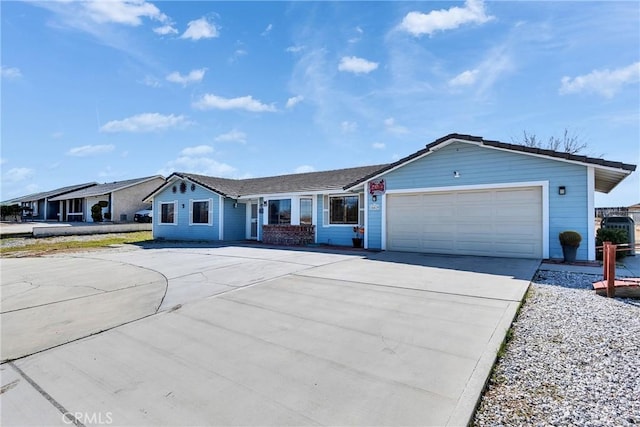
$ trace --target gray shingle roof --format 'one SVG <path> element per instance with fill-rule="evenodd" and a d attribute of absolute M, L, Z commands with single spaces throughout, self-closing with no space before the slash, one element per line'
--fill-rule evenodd
<path fill-rule="evenodd" d="M 12 203 L 17 203 L 34 201 L 41 200 L 47 198 L 51 199 L 51 198 L 75 191 L 84 189 L 98 184 L 95 182 L 91 182 L 89 183 L 79 184 L 63 187 L 56 189 L 48 191 L 35 193 L 20 197 L 16 198 L 3 202 L 3 204 Z"/>
<path fill-rule="evenodd" d="M 387 166 L 383 164 L 326 171 L 303 173 L 268 177 L 244 179 L 232 179 L 213 177 L 188 173 L 177 172 L 171 175 L 189 179 L 211 190 L 228 197 L 237 198 L 256 195 L 322 191 L 333 190 L 342 190 L 345 185 L 361 177 Z M 152 193 L 153 196 L 160 188 Z"/>
<path fill-rule="evenodd" d="M 94 186 L 65 194 L 51 199 L 52 201 L 73 199 L 78 198 L 82 198 L 103 195 L 140 183 L 156 178 L 164 178 L 160 175 L 156 175 L 152 176 L 102 184 L 98 184 Z"/>

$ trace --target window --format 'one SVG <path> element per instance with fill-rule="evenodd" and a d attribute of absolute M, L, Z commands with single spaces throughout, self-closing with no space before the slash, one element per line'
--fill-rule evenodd
<path fill-rule="evenodd" d="M 81 198 L 77 198 L 75 199 L 71 199 L 69 202 L 69 213 L 82 213 L 83 209 L 82 210 L 83 199 Z"/>
<path fill-rule="evenodd" d="M 300 225 L 312 225 L 312 198 L 300 198 Z"/>
<path fill-rule="evenodd" d="M 167 202 L 165 203 L 160 203 L 160 209 L 161 213 L 160 222 L 162 224 L 176 224 L 175 217 L 175 202 Z"/>
<path fill-rule="evenodd" d="M 280 200 L 271 200 L 268 202 L 269 216 L 269 224 L 291 224 L 291 199 L 282 199 Z"/>
<path fill-rule="evenodd" d="M 330 224 L 359 224 L 359 196 L 355 195 L 353 196 L 347 196 L 329 197 L 329 210 Z"/>
<path fill-rule="evenodd" d="M 190 203 L 190 208 L 191 224 L 211 224 L 211 214 L 210 209 L 212 205 L 210 200 L 191 200 Z"/>

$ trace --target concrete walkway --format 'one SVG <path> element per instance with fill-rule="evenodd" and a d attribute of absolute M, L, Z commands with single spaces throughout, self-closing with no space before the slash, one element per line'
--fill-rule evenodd
<path fill-rule="evenodd" d="M 156 313 L 166 292 L 167 279 L 158 272 L 126 264 L 94 259 L 58 258 L 31 258 L 0 259 L 0 267 L 2 274 L 0 303 L 1 307 L 0 318 L 2 322 L 0 356 L 2 361 L 18 358 L 66 343 Z"/>
<path fill-rule="evenodd" d="M 71 269 L 83 277 L 94 276 L 92 262 L 112 263 L 120 268 L 139 268 L 128 275 L 137 284 L 139 272 L 153 270 L 167 278 L 168 290 L 158 314 L 2 365 L 1 425 L 69 425 L 64 413 L 75 413 L 75 421 L 96 425 L 98 419 L 120 425 L 466 425 L 471 417 L 498 350 L 539 262 L 535 260 L 515 260 L 386 253 L 367 255 L 238 247 L 201 248 L 195 247 L 88 253 L 78 258 L 51 258 L 57 262 L 76 262 Z M 101 319 L 102 314 L 94 309 L 83 314 Z"/>

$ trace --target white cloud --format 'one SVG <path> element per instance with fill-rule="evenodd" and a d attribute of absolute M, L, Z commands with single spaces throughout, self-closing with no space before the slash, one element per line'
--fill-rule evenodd
<path fill-rule="evenodd" d="M 243 132 L 234 129 L 226 133 L 218 135 L 214 140 L 218 142 L 235 142 L 245 144 L 246 142 L 247 135 Z"/>
<path fill-rule="evenodd" d="M 198 145 L 200 146 L 188 147 L 183 149 L 180 153 L 181 156 L 185 156 L 189 157 L 200 156 L 207 154 L 213 153 L 213 147 L 206 145 Z"/>
<path fill-rule="evenodd" d="M 304 97 L 300 95 L 296 96 L 295 96 L 288 99 L 286 104 L 286 108 L 291 108 L 293 107 L 304 100 Z"/>
<path fill-rule="evenodd" d="M 197 101 L 192 104 L 193 108 L 202 110 L 211 109 L 229 110 L 236 109 L 240 109 L 252 112 L 273 112 L 277 109 L 272 105 L 264 104 L 258 100 L 254 100 L 252 96 L 248 96 L 233 98 L 225 98 L 212 94 L 205 94 Z"/>
<path fill-rule="evenodd" d="M 510 51 L 512 48 L 509 43 L 494 47 L 490 50 L 482 61 L 473 68 L 462 72 L 449 80 L 448 84 L 452 89 L 457 90 L 464 88 L 475 87 L 478 95 L 486 93 L 496 82 L 503 80 L 503 76 L 513 70 L 514 67 Z"/>
<path fill-rule="evenodd" d="M 297 53 L 305 49 L 305 46 L 301 45 L 293 45 L 295 46 L 290 46 L 285 49 L 286 52 L 293 53 Z"/>
<path fill-rule="evenodd" d="M 168 162 L 164 168 L 158 171 L 159 174 L 167 176 L 176 171 L 193 173 L 211 176 L 226 177 L 232 177 L 236 172 L 236 168 L 208 157 L 201 157 L 181 156 L 176 159 Z"/>
<path fill-rule="evenodd" d="M 170 82 L 181 84 L 185 86 L 191 83 L 201 82 L 206 72 L 206 68 L 191 70 L 188 75 L 181 75 L 178 71 L 173 72 L 166 76 L 166 80 Z"/>
<path fill-rule="evenodd" d="M 99 129 L 103 132 L 149 132 L 166 130 L 172 128 L 181 128 L 192 124 L 182 115 L 177 116 L 173 114 L 168 115 L 164 115 L 157 113 L 144 113 L 129 117 L 122 120 L 114 120 L 107 123 Z"/>
<path fill-rule="evenodd" d="M 272 31 L 273 27 L 273 25 L 269 23 L 265 30 L 261 33 L 261 36 L 266 36 Z"/>
<path fill-rule="evenodd" d="M 359 42 L 361 39 L 361 37 L 364 32 L 361 27 L 357 26 L 354 31 L 358 34 L 356 36 L 349 39 L 348 42 L 349 43 L 351 44 Z"/>
<path fill-rule="evenodd" d="M 139 82 L 147 86 L 156 88 L 161 86 L 162 85 L 160 81 L 156 78 L 152 76 L 147 75 Z"/>
<path fill-rule="evenodd" d="M 0 71 L 2 78 L 13 79 L 17 79 L 23 76 L 19 68 L 13 67 L 8 67 L 1 66 Z"/>
<path fill-rule="evenodd" d="M 56 131 L 51 134 L 51 137 L 55 139 L 59 139 L 63 137 L 64 135 L 64 133 L 60 131 Z"/>
<path fill-rule="evenodd" d="M 477 68 L 472 70 L 467 70 L 459 74 L 450 80 L 449 81 L 449 86 L 466 86 L 473 85 L 476 81 L 478 77 L 479 71 Z"/>
<path fill-rule="evenodd" d="M 435 10 L 425 14 L 420 12 L 412 11 L 407 14 L 400 25 L 401 29 L 417 36 L 425 34 L 431 35 L 435 32 L 455 29 L 465 24 L 483 24 L 493 19 L 493 17 L 486 14 L 483 1 L 481 0 L 466 0 L 464 7 L 452 7 L 448 9 Z"/>
<path fill-rule="evenodd" d="M 154 28 L 153 31 L 157 34 L 162 35 L 177 34 L 178 30 L 168 23 L 167 25 L 162 25 L 164 26 Z"/>
<path fill-rule="evenodd" d="M 346 133 L 349 132 L 353 132 L 357 130 L 358 126 L 356 122 L 343 121 L 341 124 L 341 128 L 342 132 Z"/>
<path fill-rule="evenodd" d="M 110 145 L 87 145 L 71 148 L 66 154 L 70 156 L 79 157 L 84 157 L 102 154 L 110 152 L 116 149 L 114 145 L 108 144 Z"/>
<path fill-rule="evenodd" d="M 23 168 L 13 168 L 5 172 L 4 180 L 8 182 L 17 182 L 25 180 L 31 178 L 35 173 L 34 169 L 27 168 L 21 167 Z"/>
<path fill-rule="evenodd" d="M 408 129 L 407 128 L 403 126 L 397 125 L 394 118 L 391 117 L 384 120 L 384 125 L 387 132 L 398 134 L 403 134 L 408 133 Z"/>
<path fill-rule="evenodd" d="M 380 142 L 377 142 L 372 144 L 372 148 L 379 150 L 381 150 L 385 149 L 386 145 L 385 144 Z"/>
<path fill-rule="evenodd" d="M 338 70 L 341 71 L 351 72 L 357 74 L 365 73 L 369 73 L 374 70 L 378 68 L 378 63 L 369 61 L 365 59 L 353 56 L 349 57 L 342 57 L 338 66 Z"/>
<path fill-rule="evenodd" d="M 187 30 L 182 34 L 181 38 L 188 39 L 197 40 L 205 38 L 215 38 L 219 36 L 219 32 L 214 23 L 210 22 L 204 16 L 202 18 L 195 20 L 189 22 Z"/>
<path fill-rule="evenodd" d="M 306 173 L 315 172 L 316 170 L 313 166 L 309 165 L 302 165 L 295 168 L 294 173 Z"/>
<path fill-rule="evenodd" d="M 156 6 L 143 0 L 118 0 L 102 1 L 89 1 L 82 3 L 91 18 L 98 23 L 115 23 L 133 26 L 138 26 L 142 23 L 141 18 L 145 17 L 162 22 L 166 22 L 167 18 Z"/>
<path fill-rule="evenodd" d="M 560 94 L 567 94 L 585 92 L 595 92 L 607 98 L 612 98 L 624 85 L 637 83 L 640 82 L 640 62 L 636 62 L 628 66 L 612 70 L 607 69 L 601 70 L 595 70 L 588 74 L 572 78 L 567 76 L 563 77 L 561 81 Z"/>

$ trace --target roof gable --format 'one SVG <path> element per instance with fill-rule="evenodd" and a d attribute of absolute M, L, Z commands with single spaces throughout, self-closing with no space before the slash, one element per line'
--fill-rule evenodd
<path fill-rule="evenodd" d="M 636 170 L 636 165 L 628 164 L 590 157 L 514 144 L 503 143 L 498 141 L 486 140 L 478 136 L 465 135 L 453 133 L 438 139 L 429 144 L 425 148 L 418 151 L 369 175 L 347 185 L 344 189 L 352 189 L 371 179 L 379 177 L 389 172 L 430 154 L 454 142 L 470 143 L 491 149 L 495 149 L 527 155 L 546 158 L 557 161 L 562 161 L 595 168 L 595 187 L 596 191 L 608 193 L 627 176 Z"/>

